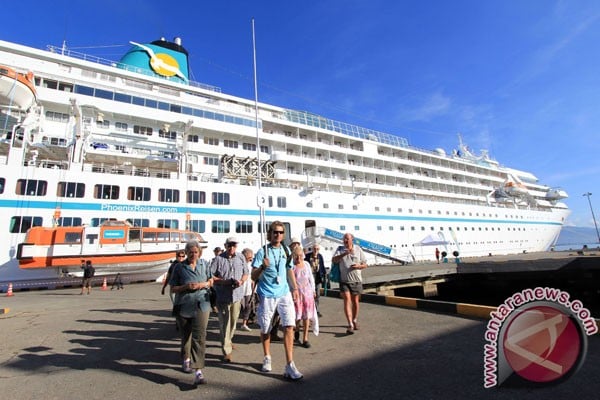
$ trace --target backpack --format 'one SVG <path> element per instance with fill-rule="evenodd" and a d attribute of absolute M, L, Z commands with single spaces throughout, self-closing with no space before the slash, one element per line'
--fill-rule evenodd
<path fill-rule="evenodd" d="M 95 273 L 95 269 L 94 267 L 90 265 L 89 268 L 89 278 L 94 277 Z"/>

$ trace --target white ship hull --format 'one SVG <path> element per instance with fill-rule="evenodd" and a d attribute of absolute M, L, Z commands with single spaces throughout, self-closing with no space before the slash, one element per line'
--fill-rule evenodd
<path fill-rule="evenodd" d="M 47 226 L 83 224 L 94 225 L 105 219 L 129 220 L 136 224 L 187 228 L 199 232 L 211 247 L 221 246 L 229 235 L 240 239 L 239 250 L 245 247 L 256 249 L 261 245 L 259 197 L 264 200 L 266 221 L 282 220 L 287 226 L 286 237 L 301 236 L 305 247 L 317 241 L 328 256 L 338 244 L 335 232 L 352 232 L 355 237 L 372 243 L 374 251 L 369 252 L 369 263 L 385 263 L 395 260 L 414 262 L 435 259 L 435 246 L 451 255 L 455 250 L 463 257 L 543 251 L 553 246 L 570 211 L 565 204 L 545 197 L 550 188 L 537 182 L 533 175 L 500 166 L 495 160 L 465 154 L 449 156 L 439 151 L 429 152 L 410 147 L 403 139 L 303 113 L 260 103 L 256 130 L 254 102 L 226 95 L 217 90 L 163 78 L 117 68 L 0 41 L 0 63 L 17 68 L 24 64 L 35 73 L 39 107 L 19 117 L 0 114 L 9 127 L 0 146 L 0 224 L 5 230 L 0 248 L 0 283 L 61 277 L 60 269 L 20 270 L 15 257 L 17 246 L 24 240 L 27 224 Z M 524 192 L 508 197 L 499 194 L 508 175 L 520 175 Z M 441 245 L 428 246 L 421 242 L 432 235 L 441 238 Z M 263 186 L 257 189 L 256 177 L 259 161 Z M 257 156 L 257 129 L 259 137 L 260 161 Z"/>

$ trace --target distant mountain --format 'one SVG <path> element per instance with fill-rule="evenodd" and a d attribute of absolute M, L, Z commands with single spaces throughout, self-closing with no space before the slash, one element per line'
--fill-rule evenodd
<path fill-rule="evenodd" d="M 567 245 L 598 244 L 598 237 L 595 228 L 566 226 L 562 228 L 561 232 L 557 241 L 557 245 Z"/>

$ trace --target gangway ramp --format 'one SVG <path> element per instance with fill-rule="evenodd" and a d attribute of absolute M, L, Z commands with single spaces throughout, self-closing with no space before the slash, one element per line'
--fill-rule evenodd
<path fill-rule="evenodd" d="M 364 252 L 398 263 L 403 264 L 408 262 L 396 256 L 392 247 L 387 246 L 354 236 L 354 243 L 361 247 Z M 310 245 L 325 240 L 341 244 L 343 240 L 344 233 L 328 228 L 316 228 L 308 229 L 303 233 L 303 243 Z"/>

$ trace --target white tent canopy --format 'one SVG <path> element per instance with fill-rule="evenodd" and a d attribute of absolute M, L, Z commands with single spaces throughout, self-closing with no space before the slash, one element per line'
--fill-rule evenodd
<path fill-rule="evenodd" d="M 444 238 L 439 235 L 429 234 L 431 235 L 428 235 L 420 241 L 413 244 L 415 246 L 437 246 L 446 245 L 450 243 L 451 242 L 446 241 Z"/>

